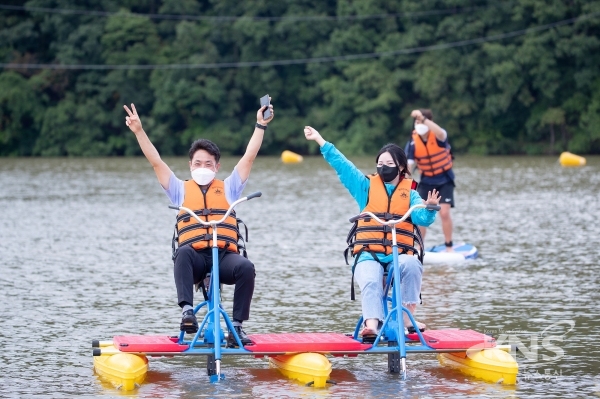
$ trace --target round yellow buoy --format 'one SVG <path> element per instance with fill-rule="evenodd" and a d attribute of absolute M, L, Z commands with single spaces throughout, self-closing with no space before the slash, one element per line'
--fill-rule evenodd
<path fill-rule="evenodd" d="M 293 152 L 286 150 L 284 151 L 283 151 L 281 155 L 281 159 L 283 163 L 298 163 L 302 162 L 303 158 L 302 156 Z"/>
<path fill-rule="evenodd" d="M 328 359 L 323 355 L 319 353 L 301 353 L 292 355 L 280 355 L 269 358 L 270 365 L 279 369 L 281 373 L 291 379 L 295 379 L 304 384 L 309 384 L 317 388 L 321 388 L 325 387 L 332 370 L 332 366 Z"/>
<path fill-rule="evenodd" d="M 586 159 L 583 157 L 573 154 L 569 152 L 564 152 L 560 155 L 559 159 L 559 163 L 563 166 L 582 166 L 586 164 Z"/>
<path fill-rule="evenodd" d="M 507 385 L 515 385 L 517 381 L 518 368 L 518 364 L 511 354 L 497 348 L 480 350 L 471 350 L 466 352 L 450 353 L 442 353 L 438 355 L 438 359 L 441 364 L 455 369 L 463 373 L 489 382 Z"/>
<path fill-rule="evenodd" d="M 114 355 L 100 356 L 94 356 L 94 366 L 96 373 L 112 384 L 116 388 L 126 391 L 131 391 L 140 386 L 144 380 L 148 369 L 148 361 L 146 357 L 142 355 L 136 355 L 129 353 L 119 353 Z"/>

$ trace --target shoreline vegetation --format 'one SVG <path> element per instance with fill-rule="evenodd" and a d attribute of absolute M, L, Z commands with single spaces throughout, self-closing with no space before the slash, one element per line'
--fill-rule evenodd
<path fill-rule="evenodd" d="M 4 0 L 0 6 L 0 157 L 43 156 L 97 157 L 142 155 L 134 137 L 124 124 L 123 104 L 135 103 L 150 137 L 163 156 L 185 156 L 192 141 L 200 136 L 217 142 L 224 154 L 241 155 L 250 137 L 259 97 L 269 93 L 279 115 L 266 133 L 260 155 L 279 155 L 285 149 L 304 155 L 318 155 L 318 146 L 305 141 L 302 130 L 306 124 L 318 125 L 344 154 L 356 156 L 372 153 L 389 141 L 404 146 L 412 130 L 411 109 L 432 108 L 436 122 L 447 130 L 454 154 L 499 155 L 557 155 L 564 150 L 583 155 L 600 152 L 600 1 L 521 0 L 500 2 L 441 0 L 408 1 L 370 0 L 362 2 L 306 0 L 258 3 L 227 0 L 216 2 L 189 0 L 106 0 L 83 9 L 76 1 Z"/>

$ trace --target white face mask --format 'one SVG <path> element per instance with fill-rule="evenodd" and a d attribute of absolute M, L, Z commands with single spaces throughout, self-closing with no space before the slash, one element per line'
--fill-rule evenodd
<path fill-rule="evenodd" d="M 415 130 L 417 133 L 418 134 L 422 136 L 429 132 L 429 128 L 427 125 L 418 123 L 416 124 L 415 125 Z"/>
<path fill-rule="evenodd" d="M 215 178 L 216 172 L 210 169 L 206 168 L 198 168 L 191 171 L 191 175 L 194 181 L 199 185 L 206 185 L 210 183 Z"/>

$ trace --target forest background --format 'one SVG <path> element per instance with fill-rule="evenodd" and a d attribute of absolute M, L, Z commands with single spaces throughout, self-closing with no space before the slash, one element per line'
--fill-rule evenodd
<path fill-rule="evenodd" d="M 412 131 L 411 109 L 432 108 L 436 121 L 448 131 L 454 153 L 497 154 L 550 154 L 565 150 L 581 153 L 600 153 L 600 1 L 562 0 L 473 1 L 465 0 L 280 0 L 276 1 L 204 0 L 118 0 L 112 1 L 46 0 L 18 1 L 0 0 L 0 156 L 112 156 L 141 154 L 134 136 L 125 126 L 123 104 L 135 103 L 146 131 L 162 155 L 185 155 L 192 140 L 202 137 L 215 141 L 226 154 L 242 154 L 251 134 L 261 95 L 270 94 L 277 114 L 265 136 L 261 154 L 278 154 L 284 149 L 313 154 L 319 150 L 302 136 L 303 125 L 311 125 L 348 155 L 374 154 L 386 142 L 406 143 Z M 269 61 L 296 60 L 285 65 L 269 65 Z M 259 66 L 247 66 L 244 62 L 264 62 Z"/>

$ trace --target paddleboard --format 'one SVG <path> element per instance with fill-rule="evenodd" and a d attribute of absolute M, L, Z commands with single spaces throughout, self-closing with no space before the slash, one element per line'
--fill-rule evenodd
<path fill-rule="evenodd" d="M 474 245 L 466 243 L 457 243 L 453 245 L 454 252 L 447 252 L 444 244 L 439 245 L 425 249 L 424 264 L 451 264 L 464 262 L 468 260 L 477 258 L 478 254 L 478 250 Z"/>

